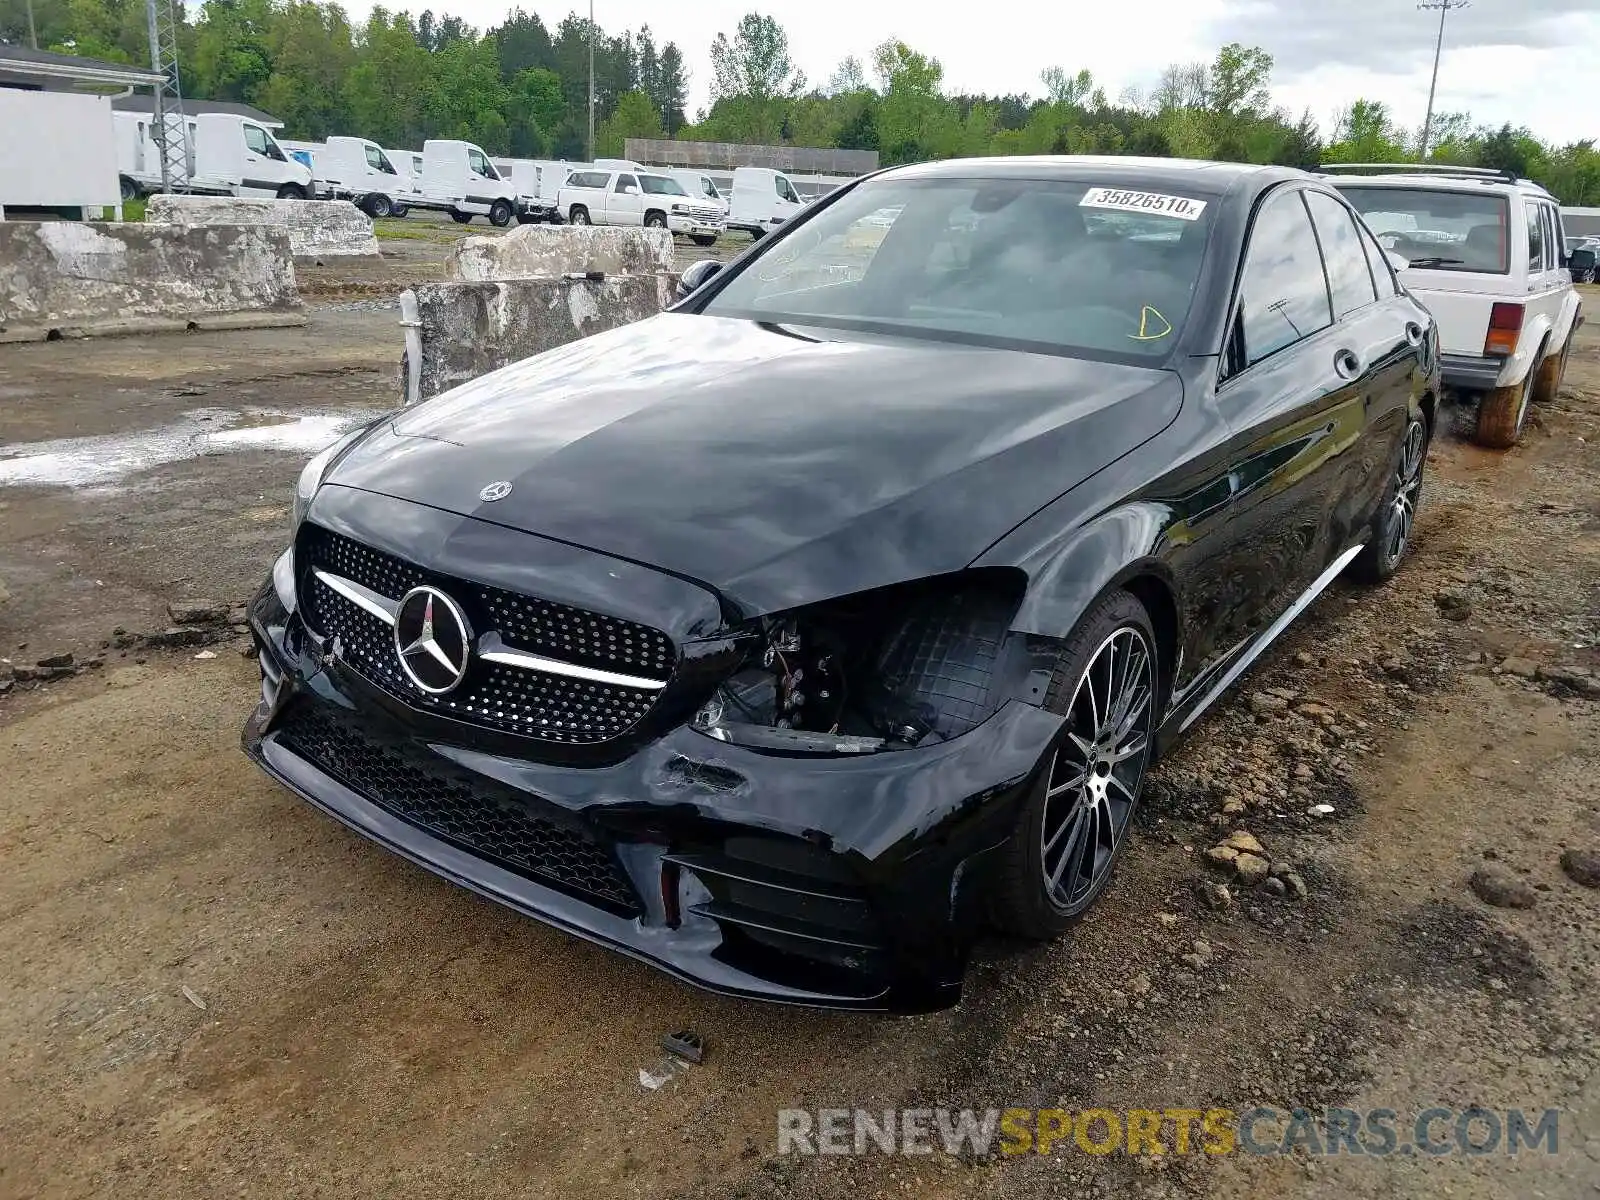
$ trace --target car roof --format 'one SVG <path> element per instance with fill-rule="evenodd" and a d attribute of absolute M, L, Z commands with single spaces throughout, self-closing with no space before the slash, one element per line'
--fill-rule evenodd
<path fill-rule="evenodd" d="M 1158 157 L 1064 155 L 1060 156 L 1011 156 L 942 160 L 889 169 L 881 174 L 892 178 L 1010 178 L 1055 179 L 1117 185 L 1167 185 L 1221 194 L 1241 185 L 1252 194 L 1288 179 L 1312 180 L 1317 177 L 1293 168 L 1258 164 Z"/>
<path fill-rule="evenodd" d="M 1501 194 L 1522 194 L 1553 200 L 1552 195 L 1542 186 L 1530 180 L 1418 172 L 1378 175 L 1356 174 L 1325 174 L 1321 177 L 1331 185 L 1338 187 L 1351 186 L 1417 189 L 1473 193 L 1486 191 Z"/>

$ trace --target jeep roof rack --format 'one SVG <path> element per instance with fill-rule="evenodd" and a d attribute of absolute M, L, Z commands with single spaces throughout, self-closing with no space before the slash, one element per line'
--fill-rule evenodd
<path fill-rule="evenodd" d="M 1436 175 L 1447 178 L 1476 179 L 1514 184 L 1525 182 L 1507 170 L 1488 168 L 1479 168 L 1438 164 L 1394 163 L 1336 163 L 1322 165 L 1313 169 L 1315 173 L 1324 175 L 1341 174 L 1419 174 Z"/>

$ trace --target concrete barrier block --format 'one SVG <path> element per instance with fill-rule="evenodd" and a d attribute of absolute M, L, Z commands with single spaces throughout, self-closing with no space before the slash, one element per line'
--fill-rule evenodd
<path fill-rule="evenodd" d="M 161 194 L 150 197 L 145 220 L 189 229 L 236 225 L 281 228 L 287 233 L 293 255 L 306 259 L 347 256 L 377 256 L 380 252 L 371 220 L 350 201 L 251 199 Z"/>
<path fill-rule="evenodd" d="M 676 300 L 676 275 L 612 276 L 600 281 L 553 279 L 423 284 L 401 295 L 402 317 L 408 323 L 406 360 L 402 364 L 402 387 L 409 402 L 425 399 L 499 368 L 562 345 L 657 314 Z"/>
<path fill-rule="evenodd" d="M 446 262 L 445 278 L 473 282 L 513 279 L 558 279 L 570 273 L 600 272 L 608 276 L 652 275 L 676 270 L 673 236 L 667 230 L 638 228 L 529 224 L 502 236 L 473 236 L 459 240 Z"/>
<path fill-rule="evenodd" d="M 238 226 L 198 229 L 132 224 L 92 224 L 64 222 L 0 222 L 0 342 L 148 331 L 276 326 L 304 323 L 288 238 L 282 230 Z"/>

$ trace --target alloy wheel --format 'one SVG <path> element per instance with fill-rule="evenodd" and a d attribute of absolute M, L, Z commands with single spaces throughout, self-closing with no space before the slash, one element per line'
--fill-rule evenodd
<path fill-rule="evenodd" d="M 1045 887 L 1052 904 L 1066 911 L 1087 906 L 1107 877 L 1135 805 L 1149 757 L 1155 693 L 1155 661 L 1151 647 L 1140 629 L 1123 625 L 1101 643 L 1080 678 L 1069 709 L 1067 734 L 1052 759 L 1042 817 L 1041 866 Z"/>
<path fill-rule="evenodd" d="M 1398 560 L 1408 544 L 1415 517 L 1421 487 L 1426 446 L 1426 431 L 1421 421 L 1413 420 L 1408 427 L 1395 480 L 1395 493 L 1392 505 L 1390 537 L 1387 553 L 1391 560 Z"/>

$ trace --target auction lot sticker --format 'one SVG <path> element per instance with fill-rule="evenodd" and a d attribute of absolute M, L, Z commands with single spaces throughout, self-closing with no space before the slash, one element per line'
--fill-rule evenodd
<path fill-rule="evenodd" d="M 1198 219 L 1204 212 L 1207 202 L 1189 198 L 1149 192 L 1103 187 L 1088 189 L 1079 206 L 1169 216 L 1191 221 Z"/>

